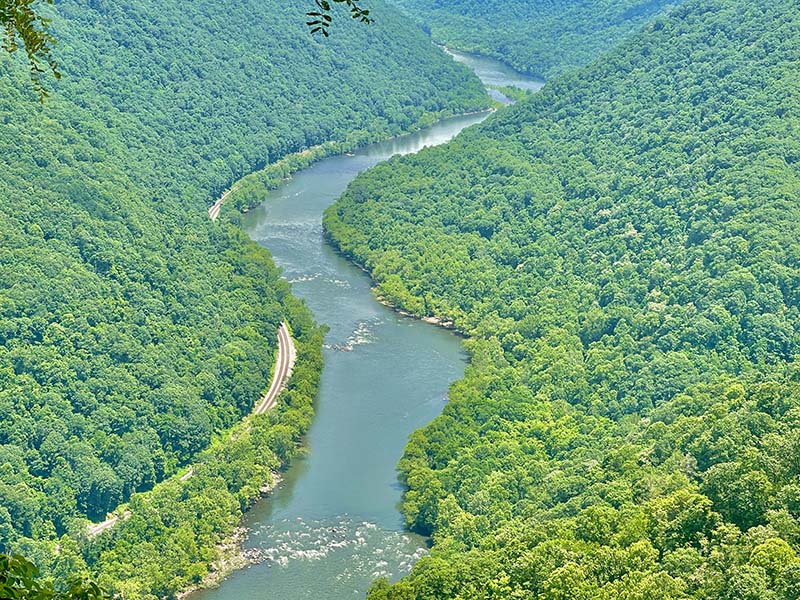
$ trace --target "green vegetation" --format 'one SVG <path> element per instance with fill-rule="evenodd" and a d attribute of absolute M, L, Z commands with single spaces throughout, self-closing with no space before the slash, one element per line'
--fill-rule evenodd
<path fill-rule="evenodd" d="M 574 67 L 586 64 L 603 51 L 611 49 L 667 8 L 678 5 L 680 0 L 518 0 L 391 0 L 421 23 L 436 41 L 462 50 L 494 57 L 510 64 L 518 70 L 539 77 L 549 79 Z"/>
<path fill-rule="evenodd" d="M 327 0 L 315 0 L 318 10 L 306 13 L 311 20 L 306 23 L 310 28 L 310 33 L 322 33 L 324 37 L 329 37 L 329 30 L 332 20 L 332 4 Z M 359 0 L 330 0 L 334 3 L 344 4 L 349 9 L 351 18 L 355 19 L 363 23 L 371 23 L 370 13 L 369 9 L 364 9 L 358 4 Z"/>
<path fill-rule="evenodd" d="M 112 592 L 123 579 L 128 588 L 168 594 L 201 577 L 216 554 L 213 545 L 227 534 L 272 470 L 284 465 L 309 419 L 321 341 L 306 311 L 294 301 L 269 256 L 227 220 L 211 224 L 205 210 L 219 192 L 244 175 L 303 148 L 365 131 L 388 137 L 434 116 L 481 108 L 489 102 L 477 78 L 430 46 L 429 40 L 388 7 L 370 4 L 377 21 L 368 28 L 345 19 L 327 41 L 309 37 L 302 16 L 305 1 L 192 2 L 62 1 L 49 28 L 58 40 L 59 65 L 64 75 L 46 104 L 38 104 L 22 62 L 0 53 L 0 330 L 0 546 L 29 556 L 48 574 L 101 570 Z M 307 367 L 296 372 L 298 391 L 288 393 L 276 415 L 252 420 L 250 432 L 225 445 L 221 463 L 214 440 L 248 414 L 270 379 L 278 323 L 288 319 L 305 347 Z M 128 500 L 132 517 L 89 543 L 85 526 Z M 175 476 L 199 460 L 197 475 L 179 486 Z M 125 563 L 142 567 L 134 578 L 120 569 Z"/>
<path fill-rule="evenodd" d="M 43 77 L 49 72 L 58 80 L 61 76 L 53 54 L 53 47 L 57 40 L 49 32 L 50 18 L 45 17 L 34 8 L 37 0 L 0 0 L 0 27 L 2 38 L 0 49 L 12 54 L 19 50 L 20 44 L 24 48 L 30 69 L 30 74 L 34 89 L 43 100 L 49 94 L 42 82 Z M 311 33 L 321 32 L 325 37 L 329 37 L 329 29 L 333 19 L 331 4 L 326 0 L 315 0 L 319 9 L 305 14 L 313 20 L 306 23 L 310 28 Z M 371 23 L 370 11 L 361 7 L 358 0 L 331 0 L 335 3 L 343 4 L 348 8 L 351 17 L 365 23 Z M 47 4 L 53 4 L 53 0 L 41 0 Z"/>
<path fill-rule="evenodd" d="M 221 211 L 233 218 L 236 212 L 246 211 L 261 204 L 267 200 L 270 191 L 275 189 L 295 173 L 327 157 L 343 154 L 386 138 L 385 132 L 377 131 L 358 130 L 349 133 L 344 141 L 329 141 L 286 156 L 281 159 L 247 175 L 233 185 Z M 406 131 L 413 131 L 433 125 L 443 114 L 439 113 L 428 113 Z M 501 92 L 505 93 L 510 97 L 518 98 L 527 97 L 528 92 L 514 88 L 502 88 Z M 496 107 L 504 106 L 498 102 L 491 102 Z"/>
<path fill-rule="evenodd" d="M 95 584 L 75 577 L 70 578 L 65 582 L 61 589 L 57 589 L 49 582 L 41 580 L 38 568 L 32 563 L 23 557 L 18 555 L 0 554 L 0 598 L 8 600 L 105 600 L 111 597 Z"/>
<path fill-rule="evenodd" d="M 24 48 L 30 69 L 30 76 L 34 89 L 42 99 L 47 96 L 47 91 L 42 82 L 43 77 L 49 70 L 56 79 L 60 78 L 60 73 L 52 53 L 52 49 L 55 39 L 48 31 L 50 20 L 44 17 L 33 8 L 36 0 L 0 0 L 0 30 L 3 34 L 0 38 L 0 49 L 12 54 L 19 50 L 20 44 Z M 48 4 L 52 4 L 54 0 L 43 0 Z M 43 64 L 48 67 L 43 69 Z"/>
<path fill-rule="evenodd" d="M 146 494 L 134 495 L 126 508 L 131 514 L 109 533 L 100 535 L 84 545 L 84 553 L 102 585 L 127 598 L 155 599 L 169 596 L 202 582 L 209 569 L 209 563 L 219 561 L 217 546 L 226 542 L 240 522 L 242 514 L 274 482 L 272 473 L 287 466 L 311 422 L 322 365 L 321 350 L 323 331 L 314 325 L 303 305 L 295 301 L 290 318 L 298 350 L 298 357 L 289 386 L 281 395 L 276 409 L 266 414 L 250 416 L 229 434 L 214 443 L 195 460 L 192 476 L 184 481 L 174 478 L 157 486 Z M 57 573 L 57 558 L 51 569 Z"/>
<path fill-rule="evenodd" d="M 371 271 L 383 296 L 413 313 L 451 320 L 470 336 L 471 363 L 465 379 L 453 385 L 444 415 L 413 436 L 399 468 L 408 487 L 403 506 L 409 526 L 434 536 L 434 548 L 400 584 L 376 583 L 369 599 L 650 599 L 791 600 L 800 597 L 800 374 L 794 362 L 800 347 L 800 135 L 800 11 L 795 0 L 692 0 L 587 68 L 548 84 L 540 94 L 500 112 L 447 145 L 388 162 L 361 176 L 326 216 L 326 228 L 341 250 Z"/>
<path fill-rule="evenodd" d="M 514 102 L 518 102 L 528 98 L 535 94 L 536 92 L 513 86 L 486 86 L 490 89 L 493 89 L 501 93 Z"/>

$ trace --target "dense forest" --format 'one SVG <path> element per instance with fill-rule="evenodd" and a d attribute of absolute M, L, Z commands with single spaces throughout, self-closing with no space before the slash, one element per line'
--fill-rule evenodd
<path fill-rule="evenodd" d="M 340 18 L 326 40 L 308 36 L 304 0 L 188 3 L 99 0 L 88 3 L 66 0 L 48 8 L 62 80 L 46 82 L 53 96 L 42 105 L 31 88 L 24 57 L 0 55 L 0 355 L 0 547 L 24 552 L 48 572 L 101 569 L 110 586 L 126 581 L 126 598 L 169 593 L 201 578 L 214 556 L 214 544 L 235 525 L 241 512 L 289 455 L 308 423 L 319 369 L 320 334 L 267 255 L 228 221 L 211 224 L 205 210 L 218 193 L 244 174 L 308 146 L 369 131 L 372 136 L 389 136 L 436 117 L 485 107 L 489 100 L 476 77 L 432 47 L 427 37 L 394 10 L 371 1 L 375 23 L 365 27 Z M 293 385 L 275 415 L 259 418 L 223 449 L 231 455 L 203 451 L 221 444 L 220 435 L 246 416 L 270 380 L 278 323 L 289 320 L 303 349 Z M 133 516 L 111 532 L 87 543 L 85 526 L 130 499 Z M 165 481 L 198 460 L 203 467 L 183 485 Z M 138 564 L 137 580 L 117 567 Z"/>
<path fill-rule="evenodd" d="M 371 271 L 382 297 L 421 316 L 436 316 L 468 334 L 471 360 L 465 379 L 453 385 L 444 415 L 413 435 L 400 466 L 407 488 L 403 508 L 409 527 L 433 536 L 434 548 L 401 583 L 377 582 L 369 600 L 450 599 L 655 599 L 793 600 L 800 597 L 800 377 L 795 361 L 800 344 L 800 4 L 795 0 L 690 0 L 586 68 L 547 84 L 540 94 L 500 112 L 447 145 L 389 161 L 356 179 L 342 200 L 327 212 L 325 226 L 338 248 Z"/>
<path fill-rule="evenodd" d="M 603 51 L 612 48 L 669 7 L 678 5 L 680 0 L 456 0 L 391 0 L 424 26 L 436 41 L 466 51 L 492 56 L 510 64 L 520 71 L 547 79 L 588 62 Z"/>

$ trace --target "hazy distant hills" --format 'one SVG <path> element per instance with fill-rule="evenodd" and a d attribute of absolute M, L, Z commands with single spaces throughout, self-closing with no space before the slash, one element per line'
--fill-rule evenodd
<path fill-rule="evenodd" d="M 522 71 L 548 79 L 567 70 L 587 63 L 601 52 L 615 46 L 665 9 L 679 4 L 680 0 L 489 0 L 392 0 L 423 25 L 436 41 L 464 50 L 476 52 L 501 59 Z"/>

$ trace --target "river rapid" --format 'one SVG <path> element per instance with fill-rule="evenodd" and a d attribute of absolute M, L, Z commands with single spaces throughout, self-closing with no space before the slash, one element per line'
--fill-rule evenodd
<path fill-rule="evenodd" d="M 269 250 L 291 284 L 294 294 L 306 301 L 317 321 L 330 327 L 324 346 L 324 367 L 314 421 L 306 440 L 307 454 L 294 462 L 273 494 L 254 505 L 242 522 L 250 532 L 244 549 L 260 562 L 228 577 L 219 588 L 192 593 L 191 600 L 234 600 L 265 598 L 280 600 L 338 600 L 363 598 L 373 579 L 384 576 L 394 580 L 408 573 L 415 561 L 427 551 L 425 539 L 405 531 L 398 507 L 402 492 L 395 470 L 409 435 L 435 418 L 443 409 L 449 384 L 463 375 L 466 359 L 459 338 L 445 330 L 405 317 L 378 303 L 370 292 L 370 277 L 332 250 L 323 239 L 322 215 L 359 173 L 394 155 L 414 153 L 425 147 L 446 143 L 466 127 L 486 119 L 488 113 L 450 118 L 416 133 L 366 147 L 351 155 L 328 158 L 298 173 L 245 218 L 243 226 L 252 239 Z M 476 71 L 486 85 L 523 87 L 536 90 L 541 84 L 493 60 L 447 51 Z"/>

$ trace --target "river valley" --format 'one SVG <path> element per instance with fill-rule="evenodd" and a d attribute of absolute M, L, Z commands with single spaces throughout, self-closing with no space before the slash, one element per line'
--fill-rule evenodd
<path fill-rule="evenodd" d="M 229 600 L 249 598 L 272 598 L 283 600 L 336 600 L 362 598 L 375 577 L 395 579 L 407 573 L 415 561 L 426 552 L 426 540 L 405 531 L 398 507 L 402 492 L 395 470 L 409 434 L 432 420 L 443 409 L 449 384 L 462 376 L 466 358 L 459 338 L 446 330 L 405 317 L 378 303 L 370 292 L 370 277 L 332 250 L 323 239 L 322 214 L 357 174 L 396 154 L 406 154 L 449 141 L 464 128 L 488 117 L 486 113 L 449 118 L 426 130 L 367 147 L 351 155 L 328 158 L 296 174 L 290 181 L 270 194 L 267 201 L 244 218 L 247 234 L 270 251 L 297 295 L 306 301 L 317 321 L 330 327 L 324 351 L 325 363 L 314 423 L 307 437 L 307 455 L 295 462 L 273 494 L 256 505 L 245 517 L 243 525 L 251 531 L 244 548 L 259 560 L 256 564 L 229 577 L 219 588 L 192 594 L 192 600 Z M 487 85 L 523 87 L 536 90 L 541 84 L 491 59 L 455 53 L 456 59 L 471 66 Z"/>

